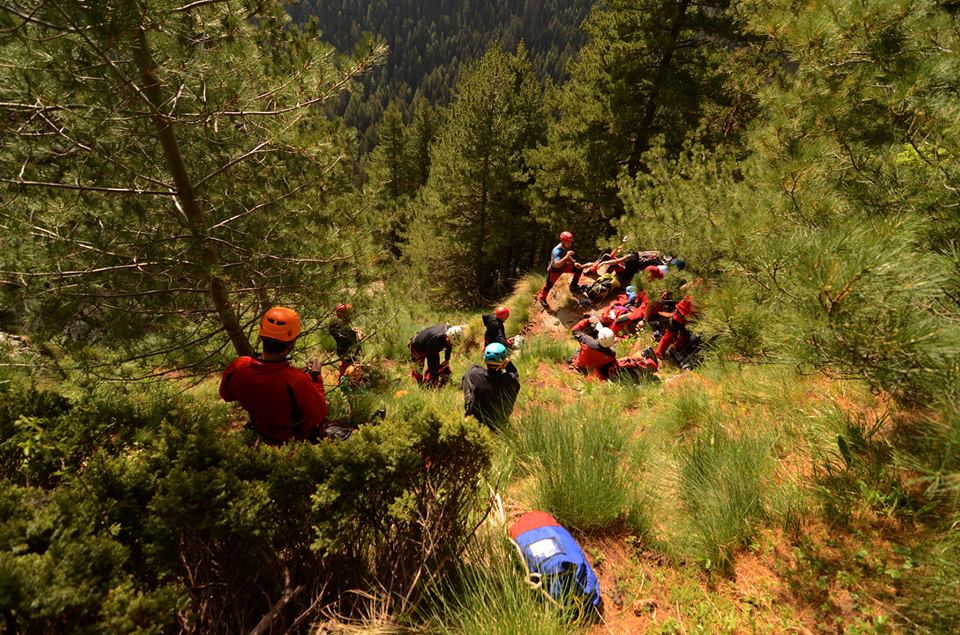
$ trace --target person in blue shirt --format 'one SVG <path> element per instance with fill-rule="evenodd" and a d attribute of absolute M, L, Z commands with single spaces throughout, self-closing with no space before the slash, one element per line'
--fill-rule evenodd
<path fill-rule="evenodd" d="M 564 230 L 560 235 L 560 243 L 553 248 L 549 264 L 547 268 L 547 276 L 544 286 L 536 296 L 544 310 L 551 310 L 547 299 L 550 291 L 560 276 L 566 273 L 573 273 L 569 287 L 572 293 L 580 294 L 579 280 L 584 266 L 573 259 L 575 252 L 571 249 L 574 238 L 572 233 Z"/>

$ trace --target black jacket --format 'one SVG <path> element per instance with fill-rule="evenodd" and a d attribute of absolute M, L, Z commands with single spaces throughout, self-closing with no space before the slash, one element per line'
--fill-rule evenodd
<path fill-rule="evenodd" d="M 509 349 L 509 345 L 505 333 L 504 323 L 493 313 L 482 314 L 482 320 L 485 327 L 484 341 L 486 346 L 492 343 L 499 342 Z"/>
<path fill-rule="evenodd" d="M 408 344 L 414 359 L 418 359 L 418 355 L 426 359 L 428 373 L 434 376 L 440 371 L 440 351 L 444 352 L 444 361 L 448 363 L 452 352 L 452 346 L 446 341 L 446 332 L 449 327 L 446 323 L 425 328 L 415 334 Z"/>
<path fill-rule="evenodd" d="M 356 355 L 359 351 L 359 339 L 355 330 L 347 324 L 344 324 L 339 318 L 334 318 L 328 326 L 328 332 L 334 340 L 336 344 L 336 352 L 339 357 L 344 357 L 350 354 Z"/>
<path fill-rule="evenodd" d="M 471 367 L 461 381 L 464 394 L 465 416 L 473 416 L 481 422 L 491 427 L 506 420 L 512 412 L 520 387 L 518 371 L 511 361 L 503 371 L 494 371 L 475 365 Z"/>

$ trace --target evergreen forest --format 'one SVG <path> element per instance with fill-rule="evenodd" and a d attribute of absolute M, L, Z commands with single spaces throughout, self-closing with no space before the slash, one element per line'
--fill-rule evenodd
<path fill-rule="evenodd" d="M 344 52 L 351 51 L 365 35 L 371 34 L 387 44 L 388 52 L 383 64 L 371 70 L 362 85 L 340 97 L 332 111 L 343 116 L 346 123 L 357 129 L 359 136 L 358 151 L 365 154 L 376 144 L 376 129 L 385 110 L 394 103 L 409 115 L 414 99 L 419 97 L 434 105 L 448 105 L 453 88 L 462 72 L 478 59 L 495 42 L 512 51 L 522 40 L 528 49 L 528 58 L 540 78 L 564 78 L 567 61 L 576 55 L 586 37 L 580 26 L 594 2 L 587 0 L 526 0 L 522 2 L 499 0 L 441 0 L 429 3 L 406 0 L 363 2 L 359 1 L 325 2 L 318 0 L 302 0 L 287 9 L 297 24 L 317 23 L 325 39 Z"/>
<path fill-rule="evenodd" d="M 6 0 L 0 11 L 0 633 L 115 633 L 955 633 L 960 631 L 960 5 L 954 0 L 689 0 L 354 2 L 244 0 Z M 323 426 L 350 436 L 271 442 L 223 370 L 272 363 L 324 395 Z M 602 611 L 588 610 L 576 591 L 586 568 L 554 587 L 529 568 L 507 531 L 529 511 L 547 512 L 574 537 L 598 580 Z M 460 378 L 495 371 L 484 327 L 499 314 L 521 387 L 511 413 L 488 425 L 471 412 Z M 414 339 L 431 326 L 449 342 L 449 384 L 429 386 Z M 278 361 L 259 336 L 278 305 L 300 314 Z M 306 419 L 290 386 L 267 403 L 297 430 Z M 618 373 L 577 372 L 592 348 L 615 354 Z M 618 277 L 614 259 L 635 252 L 661 260 Z M 572 263 L 550 274 L 551 250 Z M 345 353 L 339 338 L 344 327 L 356 339 Z"/>

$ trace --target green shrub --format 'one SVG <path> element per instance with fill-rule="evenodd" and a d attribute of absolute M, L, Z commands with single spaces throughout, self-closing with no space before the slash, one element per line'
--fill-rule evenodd
<path fill-rule="evenodd" d="M 899 601 L 900 609 L 918 631 L 946 634 L 960 632 L 960 533 L 955 529 L 960 523 L 960 517 L 956 517 L 946 531 L 935 540 L 927 540 L 916 556 L 916 566 L 905 577 L 902 596 Z"/>
<path fill-rule="evenodd" d="M 864 509 L 872 509 L 883 514 L 892 514 L 913 507 L 904 489 L 895 463 L 895 449 L 881 431 L 890 419 L 887 413 L 872 417 L 857 409 L 848 409 L 836 404 L 820 420 L 833 435 L 829 446 L 817 448 L 814 457 L 814 478 L 824 513 L 828 521 L 844 527 L 853 515 Z"/>
<path fill-rule="evenodd" d="M 691 532 L 689 538 L 691 553 L 706 569 L 730 570 L 734 551 L 752 538 L 757 522 L 765 516 L 762 484 L 767 475 L 768 446 L 759 440 L 747 437 L 735 439 L 718 426 L 710 426 L 700 431 L 690 446 L 680 451 L 680 493 L 689 517 Z"/>
<path fill-rule="evenodd" d="M 30 389 L 24 392 L 9 392 L 0 396 L 0 476 L 18 483 L 51 487 L 65 476 L 78 470 L 90 456 L 100 449 L 113 453 L 140 441 L 155 430 L 172 404 L 162 392 L 146 393 L 150 397 L 136 402 L 121 390 L 102 390 L 72 402 L 61 395 Z"/>
<path fill-rule="evenodd" d="M 629 443 L 632 427 L 622 420 L 614 408 L 599 413 L 578 411 L 555 413 L 539 411 L 525 418 L 515 438 L 518 460 L 527 464 L 524 469 L 535 477 L 534 494 L 535 504 L 550 513 L 566 526 L 582 530 L 592 530 L 608 526 L 623 516 L 629 503 L 631 457 Z"/>
<path fill-rule="evenodd" d="M 48 490 L 20 486 L 4 479 L 0 499 L 0 597 L 12 632 L 61 632 L 65 623 L 74 632 L 104 632 L 249 631 L 282 596 L 289 595 L 287 607 L 274 618 L 274 629 L 290 628 L 292 618 L 336 601 L 349 614 L 349 589 L 378 588 L 389 594 L 413 590 L 455 563 L 476 522 L 479 483 L 490 457 L 490 433 L 475 424 L 412 400 L 381 424 L 362 428 L 345 443 L 293 443 L 278 449 L 250 444 L 246 433 L 228 433 L 219 408 L 208 409 L 184 399 L 165 401 L 165 420 L 135 444 L 106 446 L 87 453 L 79 470 L 63 470 Z M 107 410 L 73 408 L 57 415 L 85 435 L 101 427 L 104 417 L 71 416 Z M 115 432 L 125 439 L 127 422 L 117 422 Z"/>

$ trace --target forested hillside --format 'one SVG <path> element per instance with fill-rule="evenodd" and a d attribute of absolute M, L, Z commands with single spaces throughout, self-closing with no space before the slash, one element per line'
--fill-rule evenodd
<path fill-rule="evenodd" d="M 383 39 L 389 47 L 386 63 L 369 77 L 362 90 L 344 98 L 339 107 L 346 121 L 361 133 L 360 150 L 370 150 L 381 115 L 391 102 L 398 103 L 406 113 L 413 99 L 418 95 L 437 106 L 449 102 L 451 89 L 465 68 L 475 62 L 495 40 L 510 51 L 521 41 L 525 42 L 534 69 L 541 78 L 561 79 L 566 77 L 566 66 L 585 40 L 581 26 L 594 0 L 489 0 L 442 0 L 435 2 L 397 0 L 324 2 L 319 0 L 303 0 L 287 8 L 296 22 L 304 24 L 314 17 L 324 37 L 343 52 L 349 52 L 365 32 Z"/>
<path fill-rule="evenodd" d="M 433 633 L 956 633 L 960 626 L 960 11 L 949 1 L 609 0 L 592 7 L 571 3 L 285 3 L 268 0 L 106 0 L 89 4 L 36 0 L 0 5 L 0 631 L 14 633 L 149 633 L 394 632 Z M 568 586 L 527 578 L 507 529 L 531 509 L 547 512 L 572 532 L 599 581 L 602 613 L 584 605 L 585 566 Z M 520 390 L 497 419 L 473 409 L 478 372 L 492 386 L 515 372 Z"/>

